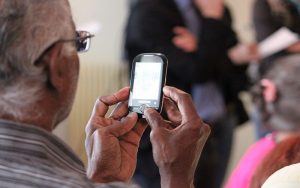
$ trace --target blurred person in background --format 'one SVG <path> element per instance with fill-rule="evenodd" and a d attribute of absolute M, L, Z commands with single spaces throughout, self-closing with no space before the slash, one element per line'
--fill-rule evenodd
<path fill-rule="evenodd" d="M 267 57 L 261 58 L 258 49 L 258 44 L 273 34 L 280 29 L 284 27 L 297 34 L 300 36 L 300 0 L 257 0 L 254 2 L 253 13 L 253 21 L 256 37 L 256 44 L 246 45 L 248 44 L 240 44 L 230 50 L 229 53 L 231 60 L 237 64 L 251 63 L 249 67 L 250 77 L 253 83 L 259 81 L 264 75 L 273 65 L 276 61 L 276 59 L 290 54 L 295 54 L 300 53 L 300 42 L 296 42 L 287 48 L 278 52 Z M 256 137 L 259 139 L 265 136 L 269 132 L 264 127 L 259 113 L 256 106 L 254 104 L 251 116 L 251 118 L 255 126 Z"/>
<path fill-rule="evenodd" d="M 195 179 L 195 187 L 202 187 L 217 188 L 221 186 L 225 173 L 231 150 L 233 129 L 235 125 L 243 123 L 247 118 L 246 114 L 241 102 L 238 98 L 238 92 L 245 88 L 246 82 L 245 67 L 233 65 L 227 56 L 227 50 L 237 44 L 237 40 L 236 35 L 231 26 L 232 21 L 229 10 L 224 5 L 223 0 L 138 0 L 131 7 L 130 13 L 126 27 L 125 42 L 125 49 L 130 69 L 133 58 L 140 53 L 155 52 L 165 54 L 169 60 L 167 79 L 167 84 L 181 89 L 192 94 L 199 115 L 212 126 L 212 134 L 208 141 L 200 160 L 199 167 L 200 170 L 196 172 Z M 152 153 L 151 144 L 149 140 L 149 132 L 148 129 L 142 139 L 142 143 L 140 147 L 138 163 L 134 178 L 139 183 L 145 188 L 150 187 L 152 188 L 159 187 L 159 175 L 158 170 L 152 158 Z"/>
<path fill-rule="evenodd" d="M 269 37 L 281 28 L 285 27 L 295 33 L 300 34 L 300 1 L 296 0 L 255 0 L 253 8 L 253 19 L 252 19 L 255 31 L 256 39 L 257 44 Z M 259 55 L 256 44 L 246 45 L 241 44 L 231 50 L 232 52 L 232 59 L 236 64 L 243 63 L 248 63 L 252 61 L 259 61 L 259 69 L 258 76 L 255 80 L 259 80 L 269 68 L 274 63 L 276 58 L 295 53 L 300 53 L 300 42 L 296 42 L 296 43 L 281 51 L 277 53 L 271 55 L 262 59 Z"/>
<path fill-rule="evenodd" d="M 260 83 L 257 83 L 253 89 L 254 104 L 258 106 L 259 112 L 262 118 L 264 127 L 268 130 L 269 134 L 259 140 L 248 149 L 232 173 L 225 187 L 226 188 L 235 188 L 237 187 L 250 188 L 251 180 L 264 159 L 268 161 L 267 157 L 272 150 L 282 141 L 291 136 L 299 135 L 300 127 L 300 111 L 299 107 L 300 103 L 300 55 L 298 54 L 277 59 L 273 66 L 266 73 Z"/>
<path fill-rule="evenodd" d="M 300 1 L 296 0 L 256 0 L 254 4 L 253 11 L 253 22 L 256 35 L 256 39 L 258 43 L 262 41 L 282 27 L 287 27 L 292 31 L 300 35 Z M 272 65 L 276 61 L 274 61 L 277 57 L 281 57 L 288 54 L 295 53 L 300 53 L 300 42 L 295 44 L 282 51 L 264 59 L 260 60 L 259 69 L 259 75 L 263 75 Z"/>
<path fill-rule="evenodd" d="M 67 0 L 0 0 L 0 183 L 1 187 L 85 187 L 114 188 L 137 187 L 128 183 L 135 171 L 137 152 L 140 139 L 147 125 L 145 121 L 139 120 L 136 113 L 128 113 L 128 102 L 129 88 L 125 88 L 111 95 L 98 98 L 86 129 L 86 140 L 85 144 L 88 157 L 88 166 L 86 171 L 82 162 L 67 145 L 50 132 L 67 117 L 71 110 L 77 85 L 79 70 L 79 60 L 77 51 L 84 51 L 88 50 L 89 39 L 94 36 L 85 31 L 76 31 L 72 18 L 69 4 Z M 151 129 L 151 139 L 155 161 L 160 171 L 162 187 L 171 188 L 193 187 L 193 178 L 201 151 L 210 131 L 208 126 L 204 124 L 197 114 L 190 95 L 175 88 L 165 86 L 164 93 L 168 100 L 164 106 L 169 118 L 168 124 L 154 109 L 148 109 L 144 112 Z M 118 104 L 110 115 L 106 115 L 109 107 Z M 169 149 L 164 150 L 163 146 Z"/>

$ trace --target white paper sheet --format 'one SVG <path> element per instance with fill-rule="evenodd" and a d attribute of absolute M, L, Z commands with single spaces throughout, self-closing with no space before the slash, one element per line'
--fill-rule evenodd
<path fill-rule="evenodd" d="M 258 52 L 261 58 L 264 58 L 276 53 L 280 51 L 285 49 L 295 43 L 299 41 L 299 36 L 291 31 L 287 28 L 285 27 L 283 27 L 281 28 L 270 36 L 258 44 Z"/>

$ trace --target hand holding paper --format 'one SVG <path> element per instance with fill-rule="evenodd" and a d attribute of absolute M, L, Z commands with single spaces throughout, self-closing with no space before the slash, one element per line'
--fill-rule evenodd
<path fill-rule="evenodd" d="M 258 53 L 261 59 L 265 58 L 287 48 L 296 43 L 299 41 L 299 36 L 291 31 L 287 28 L 285 27 L 283 27 L 281 28 L 270 36 L 258 44 Z"/>

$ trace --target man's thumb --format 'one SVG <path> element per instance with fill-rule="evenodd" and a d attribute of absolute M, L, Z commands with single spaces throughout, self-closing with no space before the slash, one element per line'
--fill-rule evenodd
<path fill-rule="evenodd" d="M 164 123 L 164 121 L 160 114 L 154 109 L 152 108 L 147 108 L 146 110 L 145 108 L 144 115 L 148 123 L 151 128 L 151 129 L 155 129 L 157 128 Z"/>

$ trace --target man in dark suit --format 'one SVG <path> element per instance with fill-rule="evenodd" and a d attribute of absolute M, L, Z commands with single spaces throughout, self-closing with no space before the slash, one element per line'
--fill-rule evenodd
<path fill-rule="evenodd" d="M 198 84 L 203 85 L 213 82 L 220 92 L 221 97 L 226 105 L 237 102 L 237 91 L 239 91 L 239 81 L 245 80 L 238 77 L 243 71 L 244 67 L 235 67 L 229 60 L 227 56 L 227 50 L 232 47 L 238 42 L 235 34 L 231 27 L 231 20 L 229 12 L 224 6 L 223 0 L 138 0 L 131 8 L 126 30 L 125 45 L 125 53 L 130 63 L 138 53 L 153 52 L 164 53 L 169 58 L 169 64 L 167 78 L 167 85 L 175 86 L 187 92 L 191 93 L 193 87 Z M 211 188 L 220 186 L 225 172 L 230 153 L 233 124 L 224 116 L 218 120 L 213 122 L 210 120 L 202 118 L 212 124 L 213 135 L 208 142 L 200 163 L 203 175 L 197 174 L 195 178 L 195 185 L 198 186 Z M 151 146 L 149 140 L 149 135 L 145 134 L 140 148 L 138 165 L 136 173 L 135 180 L 143 184 L 145 182 L 144 187 L 157 187 L 159 179 L 158 172 L 152 160 Z M 196 104 L 199 99 L 194 98 Z M 219 159 L 221 153 L 221 159 Z"/>

